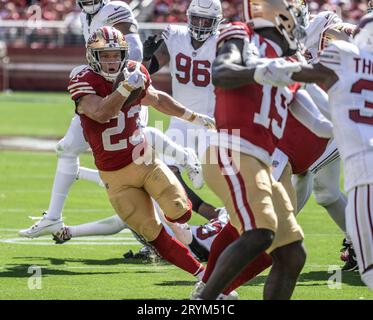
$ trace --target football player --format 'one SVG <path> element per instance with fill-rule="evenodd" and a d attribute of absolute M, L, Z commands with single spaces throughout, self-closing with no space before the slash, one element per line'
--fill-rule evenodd
<path fill-rule="evenodd" d="M 89 147 L 83 135 L 80 119 L 76 114 L 72 120 L 69 128 L 64 138 L 59 141 L 56 148 L 58 158 L 56 171 L 49 206 L 41 220 L 29 228 L 19 231 L 20 236 L 33 238 L 46 234 L 50 234 L 57 232 L 63 228 L 62 213 L 66 198 L 72 184 L 78 179 L 85 179 L 90 180 L 102 185 L 102 183 L 97 171 L 79 166 L 79 154 L 86 151 Z M 82 10 L 81 14 L 81 18 L 85 40 L 87 41 L 90 33 L 105 25 L 108 26 L 113 26 L 126 35 L 126 39 L 129 45 L 129 58 L 136 61 L 142 61 L 142 45 L 137 31 L 138 27 L 137 22 L 130 7 L 125 2 L 121 1 L 93 0 L 89 1 L 83 0 L 78 0 L 78 3 Z M 185 149 L 174 143 L 161 132 L 153 128 L 148 128 L 144 131 L 148 138 L 149 143 L 156 145 L 160 139 L 167 146 L 166 150 L 175 155 L 176 159 L 181 159 L 180 167 L 187 170 L 189 177 L 200 186 L 202 173 L 200 164 L 194 151 Z M 141 119 L 143 127 L 147 125 L 147 109 L 143 108 L 141 112 Z M 70 79 L 88 66 L 84 65 L 75 68 L 70 75 Z M 100 223 L 95 226 L 100 229 Z"/>
<path fill-rule="evenodd" d="M 213 116 L 215 105 L 215 98 L 214 87 L 211 81 L 211 67 L 216 55 L 216 43 L 219 35 L 218 28 L 223 19 L 220 0 L 192 0 L 187 11 L 188 25 L 170 25 L 163 31 L 162 39 L 157 42 L 154 36 L 148 38 L 144 44 L 144 62 L 151 74 L 156 72 L 164 66 L 168 64 L 172 78 L 172 87 L 173 97 L 194 111 Z M 193 149 L 199 156 L 203 154 L 209 143 L 209 132 L 173 117 L 172 116 L 166 135 L 185 147 Z M 166 163 L 170 165 L 172 169 L 184 186 L 192 202 L 194 211 L 198 212 L 209 220 L 217 217 L 217 212 L 215 208 L 204 201 L 183 182 L 178 168 L 174 166 L 172 159 L 166 159 Z"/>
<path fill-rule="evenodd" d="M 363 282 L 373 291 L 373 213 L 371 209 L 373 200 L 373 173 L 371 163 L 373 163 L 373 149 L 372 145 L 373 133 L 373 47 L 373 14 L 367 14 L 361 20 L 353 35 L 353 44 L 345 41 L 334 41 L 321 53 L 319 62 L 311 66 L 302 66 L 301 72 L 294 72 L 292 78 L 298 81 L 319 83 L 326 89 L 329 96 L 329 106 L 334 136 L 342 159 L 344 163 L 344 176 L 345 190 L 349 196 L 346 211 L 346 223 L 348 234 L 351 236 L 358 260 L 359 269 Z"/>
<path fill-rule="evenodd" d="M 345 217 L 345 210 L 347 203 L 346 196 L 340 191 L 340 157 L 334 139 L 330 139 L 327 147 L 323 155 L 316 161 L 312 165 L 307 173 L 295 177 L 299 209 L 302 208 L 309 198 L 312 188 L 317 203 L 325 208 L 330 216 L 344 233 L 345 237 L 342 250 L 341 259 L 345 261 L 345 265 L 341 268 L 345 271 L 352 271 L 357 269 L 357 262 L 351 242 L 346 232 Z M 319 53 L 323 49 L 333 40 L 342 40 L 349 41 L 353 30 L 355 26 L 347 23 L 343 23 L 335 13 L 326 11 L 318 14 L 311 20 L 309 25 L 306 29 L 308 35 L 305 42 L 307 50 L 311 55 L 310 63 L 317 61 Z M 314 89 L 311 86 L 307 88 L 312 97 Z"/>
<path fill-rule="evenodd" d="M 151 80 L 146 68 L 139 63 L 128 59 L 128 45 L 123 34 L 113 27 L 102 27 L 93 33 L 87 43 L 87 58 L 89 66 L 70 80 L 68 89 L 76 106 L 76 112 L 80 117 L 84 135 L 92 150 L 96 166 L 107 191 L 109 199 L 115 211 L 128 226 L 152 245 L 163 258 L 184 270 L 200 278 L 205 268 L 191 256 L 187 248 L 168 234 L 156 216 L 151 197 L 158 203 L 170 223 L 185 223 L 191 218 L 191 205 L 180 183 L 167 166 L 154 156 L 153 148 L 147 145 L 139 122 L 140 102 L 151 105 L 160 111 L 206 127 L 213 128 L 215 123 L 211 118 L 194 112 L 184 107 L 165 93 L 157 90 L 151 86 Z M 112 79 L 122 75 L 123 79 L 114 89 Z"/>
<path fill-rule="evenodd" d="M 203 281 L 204 285 L 197 285 L 200 299 L 215 299 L 239 274 L 246 266 L 267 251 L 273 259 L 273 266 L 264 286 L 264 299 L 289 299 L 305 262 L 306 255 L 302 245 L 303 233 L 295 218 L 292 202 L 284 187 L 291 188 L 291 167 L 287 166 L 279 182 L 275 181 L 271 175 L 271 156 L 285 128 L 288 104 L 292 101 L 300 85 L 295 84 L 281 89 L 270 85 L 263 86 L 258 84 L 264 77 L 269 83 L 272 75 L 282 78 L 283 84 L 288 84 L 292 81 L 282 67 L 289 64 L 286 60 L 280 57 L 293 55 L 298 47 L 298 40 L 304 36 L 303 17 L 298 6 L 282 0 L 244 0 L 243 4 L 246 23 L 232 23 L 222 30 L 218 42 L 217 57 L 213 65 L 213 82 L 216 87 L 216 105 L 215 114 L 216 124 L 219 134 L 217 141 L 213 141 L 206 153 L 207 162 L 203 169 L 206 182 L 224 203 L 230 217 L 230 221 L 217 236 L 212 245 L 207 268 Z M 294 63 L 292 68 L 297 69 Z"/>

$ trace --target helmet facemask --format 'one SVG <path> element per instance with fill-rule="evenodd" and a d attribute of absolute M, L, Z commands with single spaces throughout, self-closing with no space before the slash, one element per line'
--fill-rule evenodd
<path fill-rule="evenodd" d="M 92 15 L 96 14 L 101 8 L 103 6 L 104 2 L 103 0 L 77 0 L 78 4 L 83 11 L 87 14 Z"/>
<path fill-rule="evenodd" d="M 217 31 L 218 27 L 222 20 L 222 18 L 220 17 L 204 16 L 200 14 L 190 13 L 187 14 L 188 20 L 188 28 L 192 38 L 198 41 L 202 42 L 207 40 L 210 36 L 214 35 Z"/>
<path fill-rule="evenodd" d="M 113 82 L 124 68 L 126 65 L 128 57 L 128 45 L 122 33 L 118 30 L 112 27 L 104 27 L 99 29 L 91 35 L 87 43 L 87 52 L 86 56 L 90 66 L 94 71 L 102 76 L 107 80 Z M 104 59 L 101 55 L 105 52 L 118 52 L 118 60 L 114 60 L 106 53 Z M 109 70 L 114 68 L 116 70 Z"/>

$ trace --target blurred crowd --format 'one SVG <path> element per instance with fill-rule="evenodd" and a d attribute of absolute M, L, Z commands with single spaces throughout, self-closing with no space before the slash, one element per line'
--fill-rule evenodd
<path fill-rule="evenodd" d="M 0 28 L 0 39 L 15 46 L 23 46 L 26 44 L 31 47 L 48 46 L 52 47 L 64 45 L 81 45 L 84 41 L 81 32 L 81 26 L 79 17 L 80 9 L 75 0 L 0 0 L 0 20 L 55 21 L 62 21 L 57 28 L 41 28 L 29 27 L 25 28 L 9 27 Z M 307 0 L 311 13 L 316 13 L 320 11 L 329 10 L 337 12 L 346 22 L 355 23 L 365 14 L 368 0 Z M 186 22 L 186 12 L 191 0 L 153 0 L 149 16 L 140 15 L 142 20 L 149 22 L 161 22 L 165 23 Z M 222 5 L 225 22 L 241 20 L 242 6 L 242 0 L 222 0 Z M 122 1 L 130 2 L 133 0 L 119 0 Z"/>
<path fill-rule="evenodd" d="M 27 19 L 35 15 L 40 14 L 41 19 L 50 21 L 59 20 L 64 20 L 70 13 L 79 11 L 75 0 L 0 0 L 0 19 L 9 20 L 18 20 Z M 343 17 L 343 19 L 349 22 L 357 22 L 364 13 L 367 6 L 367 0 L 311 0 L 309 3 L 310 12 L 314 13 L 324 10 L 331 10 L 335 11 Z M 186 17 L 185 13 L 191 0 L 154 0 L 154 6 L 153 15 L 147 18 L 148 21 L 173 23 L 186 21 Z M 223 0 L 222 3 L 223 10 L 226 21 L 236 21 L 241 19 L 241 0 Z"/>

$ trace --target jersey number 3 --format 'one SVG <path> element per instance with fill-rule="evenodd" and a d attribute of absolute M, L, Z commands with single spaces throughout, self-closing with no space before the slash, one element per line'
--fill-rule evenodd
<path fill-rule="evenodd" d="M 349 116 L 351 120 L 357 123 L 361 123 L 371 125 L 373 125 L 373 102 L 365 101 L 364 108 L 362 109 L 358 109 L 350 110 L 349 112 Z M 354 83 L 351 89 L 351 93 L 363 94 L 362 93 L 363 90 L 369 91 L 373 91 L 373 81 L 362 79 Z"/>
<path fill-rule="evenodd" d="M 210 71 L 211 65 L 210 61 L 204 60 L 193 60 L 189 57 L 181 53 L 176 56 L 176 70 L 179 72 L 175 75 L 178 81 L 183 84 L 188 84 L 192 78 L 193 84 L 198 87 L 205 87 L 209 85 L 211 80 L 211 76 Z"/>

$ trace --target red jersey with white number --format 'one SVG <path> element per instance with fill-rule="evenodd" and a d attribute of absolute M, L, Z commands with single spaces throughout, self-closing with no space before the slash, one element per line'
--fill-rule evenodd
<path fill-rule="evenodd" d="M 268 86 L 263 86 L 256 83 L 252 83 L 233 89 L 215 88 L 216 98 L 215 118 L 218 131 L 231 135 L 240 137 L 240 145 L 241 151 L 252 155 L 256 157 L 269 165 L 271 164 L 271 156 L 280 138 L 282 138 L 288 114 L 287 106 L 294 99 L 294 94 L 299 87 L 299 84 L 283 88 L 279 88 Z M 228 25 L 227 28 L 223 29 L 218 40 L 218 49 L 226 41 L 232 39 L 242 39 L 245 43 L 243 55 L 244 63 L 247 65 L 255 64 L 256 58 L 274 58 L 279 57 L 278 47 L 274 43 L 267 40 L 255 32 L 245 23 L 237 22 Z"/>
<path fill-rule="evenodd" d="M 294 117 L 291 112 L 289 112 L 284 134 L 277 147 L 279 149 L 287 155 L 292 166 L 293 174 L 301 174 L 308 170 L 313 163 L 320 158 L 320 157 L 324 152 L 329 141 L 329 139 L 318 137 Z"/>
<path fill-rule="evenodd" d="M 141 65 L 141 71 L 147 76 L 146 86 L 139 98 L 130 106 L 123 107 L 117 116 L 106 123 L 102 124 L 93 120 L 82 114 L 80 116 L 84 135 L 92 150 L 96 165 L 99 170 L 106 171 L 111 171 L 118 170 L 130 164 L 141 154 L 137 151 L 142 149 L 144 142 L 144 137 L 141 130 L 139 115 L 141 108 L 140 101 L 146 94 L 146 90 L 149 86 L 151 82 L 150 77 L 145 67 Z M 77 102 L 86 95 L 91 94 L 97 95 L 104 98 L 113 92 L 113 83 L 106 80 L 106 79 L 89 68 L 87 68 L 71 79 L 68 88 L 72 99 Z M 128 65 L 130 69 L 136 63 L 130 60 Z M 134 150 L 137 145 L 138 147 Z"/>
<path fill-rule="evenodd" d="M 212 35 L 204 42 L 200 48 L 194 49 L 192 45 L 192 40 L 187 26 L 174 25 L 170 25 L 161 33 L 170 56 L 169 70 L 172 77 L 172 93 L 174 98 L 193 111 L 208 115 L 212 117 L 214 113 L 215 103 L 215 98 L 214 87 L 211 81 L 211 68 L 216 55 L 216 46 L 218 34 Z"/>

